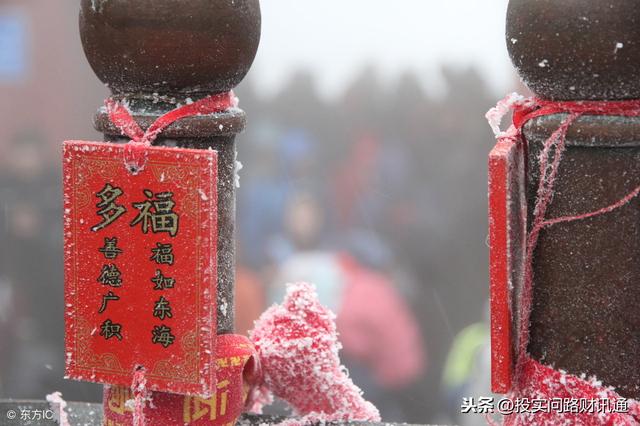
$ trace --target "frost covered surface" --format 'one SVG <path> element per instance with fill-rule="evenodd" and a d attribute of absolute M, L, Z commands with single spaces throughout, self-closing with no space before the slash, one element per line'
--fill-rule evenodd
<path fill-rule="evenodd" d="M 341 348 L 337 334 L 334 314 L 320 304 L 314 286 L 306 283 L 288 284 L 284 303 L 268 309 L 257 322 L 250 336 L 258 352 L 263 374 L 263 384 L 253 393 L 254 410 L 260 410 L 263 405 L 269 402 L 270 393 L 288 402 L 302 418 L 286 422 L 286 424 L 306 424 L 333 421 L 380 421 L 379 411 L 362 397 L 362 392 L 349 378 L 345 368 L 340 363 L 338 353 Z"/>
<path fill-rule="evenodd" d="M 234 184 L 235 188 L 240 188 L 240 176 L 239 172 L 243 169 L 243 164 L 238 159 L 238 153 L 239 152 L 235 151 L 235 157 L 234 159 L 235 163 Z"/>
<path fill-rule="evenodd" d="M 68 415 L 66 411 L 67 406 L 67 402 L 62 398 L 62 394 L 58 391 L 46 395 L 46 400 L 50 404 L 54 414 L 56 420 L 60 426 L 70 426 Z"/>
<path fill-rule="evenodd" d="M 132 393 L 134 397 L 133 400 L 127 400 L 126 403 L 133 412 L 133 426 L 145 426 L 147 423 L 144 409 L 147 402 L 150 401 L 151 395 L 147 388 L 146 370 L 140 366 L 134 373 L 131 388 Z"/>
<path fill-rule="evenodd" d="M 485 116 L 496 138 L 507 136 L 508 132 L 511 131 L 511 127 L 507 132 L 503 132 L 500 127 L 501 123 L 505 116 L 511 112 L 516 105 L 523 105 L 531 101 L 519 94 L 514 92 L 508 95 L 503 99 L 498 102 L 496 106 L 490 109 Z"/>
<path fill-rule="evenodd" d="M 101 13 L 103 9 L 104 3 L 108 2 L 106 1 L 108 0 L 91 0 L 91 7 L 93 11 L 97 13 Z"/>
<path fill-rule="evenodd" d="M 522 367 L 522 372 L 518 385 L 518 390 L 515 394 L 510 396 L 513 401 L 517 399 L 532 401 L 537 400 L 550 401 L 557 400 L 576 401 L 576 408 L 581 401 L 600 403 L 600 406 L 594 406 L 592 412 L 583 410 L 572 413 L 567 410 L 560 410 L 556 409 L 524 412 L 506 417 L 504 426 L 527 426 L 531 425 L 542 426 L 571 425 L 640 425 L 640 406 L 636 400 L 626 400 L 627 412 L 617 412 L 617 401 L 624 399 L 611 388 L 603 386 L 601 382 L 595 378 L 579 377 L 560 371 L 555 370 L 532 359 L 528 358 Z"/>

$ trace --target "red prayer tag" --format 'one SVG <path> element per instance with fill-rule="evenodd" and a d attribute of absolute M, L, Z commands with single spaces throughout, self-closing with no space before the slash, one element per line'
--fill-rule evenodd
<path fill-rule="evenodd" d="M 489 156 L 489 225 L 490 271 L 491 333 L 491 373 L 492 391 L 496 393 L 506 393 L 511 390 L 516 357 L 518 308 L 514 305 L 523 283 L 526 248 L 526 222 L 525 171 L 523 147 L 516 139 L 504 138 L 499 140 Z"/>
<path fill-rule="evenodd" d="M 212 395 L 216 389 L 215 358 L 217 257 L 217 155 L 215 151 L 157 147 L 146 147 L 144 167 L 133 175 L 125 166 L 125 144 L 67 141 L 64 145 L 64 192 L 66 375 L 74 379 L 125 386 L 131 386 L 134 371 L 143 366 L 149 390 L 187 394 Z"/>

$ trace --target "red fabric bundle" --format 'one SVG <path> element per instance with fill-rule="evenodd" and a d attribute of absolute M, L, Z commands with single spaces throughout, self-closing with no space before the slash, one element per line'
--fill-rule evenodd
<path fill-rule="evenodd" d="M 521 402 L 523 409 L 526 402 L 529 407 L 523 412 L 517 412 L 505 417 L 504 426 L 545 426 L 568 425 L 599 426 L 597 425 L 626 426 L 638 425 L 640 418 L 640 407 L 637 401 L 624 399 L 610 388 L 605 387 L 595 379 L 588 380 L 553 369 L 527 357 L 522 363 L 516 389 L 510 397 Z M 542 401 L 541 408 L 537 410 L 533 409 L 535 401 Z"/>
<path fill-rule="evenodd" d="M 334 314 L 319 303 L 314 287 L 310 284 L 300 283 L 288 286 L 284 304 L 270 307 L 256 323 L 250 337 L 255 345 L 261 365 L 263 377 L 261 388 L 254 392 L 255 409 L 259 411 L 264 403 L 270 400 L 264 396 L 270 392 L 289 403 L 303 418 L 293 423 L 306 424 L 333 421 L 380 421 L 379 411 L 370 403 L 363 398 L 361 390 L 355 386 L 340 363 L 338 352 L 341 346 L 338 341 Z"/>

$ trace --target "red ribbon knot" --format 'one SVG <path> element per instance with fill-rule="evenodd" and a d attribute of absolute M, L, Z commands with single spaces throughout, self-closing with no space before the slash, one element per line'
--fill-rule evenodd
<path fill-rule="evenodd" d="M 135 175 L 141 171 L 145 166 L 147 158 L 147 149 L 166 128 L 175 122 L 184 118 L 200 115 L 206 115 L 223 112 L 237 106 L 238 100 L 232 91 L 211 95 L 199 100 L 179 107 L 161 116 L 145 131 L 140 126 L 133 117 L 125 101 L 117 101 L 112 98 L 105 99 L 105 104 L 110 120 L 122 133 L 131 139 L 124 151 L 125 166 L 130 173 Z"/>

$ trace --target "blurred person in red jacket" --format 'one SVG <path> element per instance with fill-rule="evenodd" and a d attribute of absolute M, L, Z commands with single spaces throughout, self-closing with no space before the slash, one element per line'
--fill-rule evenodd
<path fill-rule="evenodd" d="M 285 283 L 305 281 L 316 285 L 321 302 L 332 309 L 337 315 L 337 325 L 343 347 L 340 355 L 356 384 L 364 390 L 366 397 L 379 407 L 384 418 L 396 421 L 404 421 L 402 395 L 400 391 L 407 388 L 421 377 L 426 367 L 426 353 L 417 321 L 390 275 L 391 256 L 384 243 L 371 232 L 349 232 L 344 237 L 346 250 L 329 250 L 323 248 L 324 215 L 315 198 L 308 194 L 298 194 L 292 200 L 286 213 L 285 226 L 291 247 L 291 254 L 282 260 L 274 283 L 269 290 L 269 302 L 278 302 L 282 300 Z"/>

